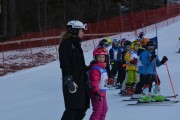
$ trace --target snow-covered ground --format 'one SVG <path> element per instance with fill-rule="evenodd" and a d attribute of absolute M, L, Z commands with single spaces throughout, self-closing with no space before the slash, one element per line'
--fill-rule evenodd
<path fill-rule="evenodd" d="M 62 92 L 61 73 L 58 60 L 48 64 L 20 71 L 0 77 L 0 120 L 59 120 L 63 114 L 64 108 L 64 104 Z M 134 103 L 132 102 L 122 102 L 123 99 L 127 99 L 129 97 L 121 97 L 116 95 L 120 90 L 108 90 L 107 93 L 108 106 L 109 108 L 107 115 L 106 120 L 171 120 L 179 120 L 180 107 L 180 103 L 175 104 L 171 106 L 127 106 L 128 103 Z M 162 58 L 165 54 L 169 59 L 167 63 L 170 73 L 175 91 L 177 94 L 180 93 L 180 58 L 180 54 L 176 53 L 180 45 L 178 45 L 178 39 L 180 36 L 180 22 L 178 22 L 165 27 L 158 29 L 159 51 L 158 49 L 159 57 Z M 164 95 L 173 95 L 172 89 L 165 65 L 157 69 L 161 82 L 161 93 Z M 92 50 L 88 50 L 88 52 L 84 52 L 87 66 L 92 59 Z M 92 111 L 91 108 L 87 112 L 87 114 L 84 120 L 88 120 Z M 146 37 L 154 37 L 156 33 L 154 31 L 146 35 Z M 179 100 L 178 96 L 176 99 Z"/>

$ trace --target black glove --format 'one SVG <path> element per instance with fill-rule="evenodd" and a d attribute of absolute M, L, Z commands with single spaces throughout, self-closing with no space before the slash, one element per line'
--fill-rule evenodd
<path fill-rule="evenodd" d="M 163 64 L 167 61 L 168 61 L 168 58 L 165 56 L 164 55 L 161 61 L 162 65 Z"/>
<path fill-rule="evenodd" d="M 73 79 L 72 75 L 68 75 L 64 77 L 65 83 L 65 85 L 66 83 L 70 93 L 75 93 L 76 92 L 78 87 L 76 83 L 71 79 Z"/>
<path fill-rule="evenodd" d="M 152 54 L 151 59 L 150 57 L 150 61 L 154 60 L 157 56 L 158 55 Z"/>
<path fill-rule="evenodd" d="M 97 100 L 101 101 L 102 99 L 99 92 L 95 92 L 94 95 Z"/>
<path fill-rule="evenodd" d="M 85 66 L 85 70 L 86 72 L 90 70 L 90 66 Z"/>

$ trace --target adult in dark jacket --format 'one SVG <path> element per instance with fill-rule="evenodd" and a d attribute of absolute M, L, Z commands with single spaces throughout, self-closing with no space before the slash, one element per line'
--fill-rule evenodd
<path fill-rule="evenodd" d="M 88 90 L 86 86 L 87 80 L 87 74 L 86 76 L 87 67 L 85 63 L 83 52 L 81 47 L 80 40 L 84 35 L 84 30 L 86 29 L 85 25 L 81 22 L 79 21 L 73 20 L 67 23 L 67 33 L 66 31 L 62 37 L 62 38 L 61 42 L 59 46 L 59 53 L 60 67 L 62 70 L 62 85 L 64 98 L 65 106 L 65 110 L 61 120 L 82 120 L 84 117 L 86 112 L 89 107 L 89 101 Z"/>

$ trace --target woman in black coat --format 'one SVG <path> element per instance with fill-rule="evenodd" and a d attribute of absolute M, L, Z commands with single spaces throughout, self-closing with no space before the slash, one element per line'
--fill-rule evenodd
<path fill-rule="evenodd" d="M 86 112 L 89 107 L 89 99 L 87 86 L 86 84 L 88 80 L 86 73 L 88 67 L 85 64 L 85 62 L 83 52 L 81 47 L 80 40 L 84 35 L 84 31 L 86 26 L 81 22 L 79 21 L 73 20 L 67 23 L 67 31 L 62 37 L 61 42 L 59 46 L 59 53 L 60 67 L 62 70 L 62 85 L 64 98 L 65 106 L 65 110 L 61 120 L 82 120 L 84 117 Z"/>

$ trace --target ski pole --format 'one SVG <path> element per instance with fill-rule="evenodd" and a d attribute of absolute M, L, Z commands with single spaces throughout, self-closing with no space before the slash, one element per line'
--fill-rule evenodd
<path fill-rule="evenodd" d="M 174 88 L 171 77 L 169 71 L 167 63 L 165 62 L 166 67 L 170 81 L 171 85 L 175 98 L 176 98 L 176 96 Z"/>

